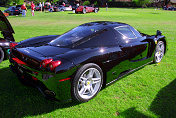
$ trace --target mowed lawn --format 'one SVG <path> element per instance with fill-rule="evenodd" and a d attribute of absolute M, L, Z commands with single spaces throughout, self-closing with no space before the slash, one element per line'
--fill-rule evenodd
<path fill-rule="evenodd" d="M 71 11 L 67 12 L 46 13 L 36 12 L 34 17 L 32 17 L 29 9 L 26 17 L 16 16 L 7 17 L 15 31 L 14 37 L 17 42 L 33 37 L 44 35 L 54 35 L 61 34 L 83 23 L 95 21 L 112 21 L 123 22 L 129 24 L 142 32 L 149 34 L 156 34 L 156 30 L 160 29 L 167 38 L 168 46 L 168 52 L 159 65 L 154 64 L 148 65 L 132 74 L 127 76 L 101 91 L 94 99 L 86 103 L 79 104 L 73 103 L 62 103 L 46 100 L 37 89 L 23 86 L 17 79 L 17 77 L 13 74 L 9 68 L 9 60 L 5 61 L 0 64 L 0 117 L 3 118 L 39 117 L 46 118 L 58 118 L 67 117 L 71 118 L 84 117 L 93 117 L 102 118 L 106 117 L 135 118 L 143 118 L 147 117 L 151 118 L 155 117 L 172 118 L 176 117 L 176 40 L 176 11 L 167 11 L 151 9 L 139 9 L 117 8 L 109 8 L 107 13 L 105 9 L 101 8 L 99 13 L 73 14 Z"/>

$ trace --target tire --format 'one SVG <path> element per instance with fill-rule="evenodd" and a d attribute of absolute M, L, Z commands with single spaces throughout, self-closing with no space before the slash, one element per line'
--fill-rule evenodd
<path fill-rule="evenodd" d="M 83 8 L 83 9 L 82 13 L 85 14 L 86 14 L 86 8 Z"/>
<path fill-rule="evenodd" d="M 4 59 L 4 52 L 2 48 L 0 46 L 0 64 Z"/>
<path fill-rule="evenodd" d="M 73 100 L 77 102 L 86 102 L 90 100 L 96 96 L 98 94 L 102 87 L 103 81 L 103 73 L 101 68 L 97 65 L 93 63 L 88 63 L 90 64 L 86 64 L 81 67 L 77 72 L 75 76 L 73 81 L 72 82 L 72 87 L 71 91 Z M 93 79 L 94 77 L 94 81 Z"/>
<path fill-rule="evenodd" d="M 165 51 L 165 45 L 163 41 L 158 41 L 157 45 L 156 46 L 154 57 L 154 58 L 153 62 L 156 63 L 162 62 L 161 61 L 164 55 Z"/>
<path fill-rule="evenodd" d="M 98 9 L 96 8 L 94 11 L 94 13 L 98 13 Z"/>

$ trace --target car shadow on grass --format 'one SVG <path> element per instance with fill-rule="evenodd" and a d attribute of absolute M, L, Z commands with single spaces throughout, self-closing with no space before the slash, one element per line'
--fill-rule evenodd
<path fill-rule="evenodd" d="M 176 118 L 176 77 L 171 83 L 160 90 L 156 96 L 156 97 L 152 102 L 149 109 L 153 113 L 161 118 Z M 133 107 L 132 107 L 121 113 L 120 114 L 120 115 L 125 117 L 126 118 L 133 118 L 131 117 L 140 118 L 153 118 L 150 116 L 148 116 L 142 113 L 135 109 L 137 108 Z"/>
<path fill-rule="evenodd" d="M 158 93 L 156 97 L 151 104 L 150 109 L 151 111 L 162 118 L 176 118 L 176 77 L 170 84 L 161 89 Z"/>
<path fill-rule="evenodd" d="M 19 118 L 27 116 L 30 116 L 48 113 L 53 111 L 57 109 L 60 109 L 69 107 L 77 105 L 79 103 L 69 102 L 60 102 L 52 101 L 45 99 L 41 93 L 35 88 L 29 87 L 27 87 L 21 84 L 14 73 L 9 69 L 11 68 L 2 68 L 4 69 L 0 69 L 0 117 L 3 118 L 10 118 L 15 117 Z"/>

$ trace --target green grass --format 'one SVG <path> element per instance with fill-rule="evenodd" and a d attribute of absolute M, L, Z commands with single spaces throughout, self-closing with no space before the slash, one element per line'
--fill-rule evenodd
<path fill-rule="evenodd" d="M 134 73 L 120 80 L 103 90 L 92 100 L 86 103 L 79 104 L 71 103 L 61 103 L 45 100 L 41 94 L 36 89 L 24 86 L 18 81 L 16 76 L 10 70 L 8 60 L 1 63 L 0 66 L 0 117 L 4 118 L 9 117 L 9 118 L 30 117 L 59 118 L 58 117 L 124 117 L 130 118 L 134 117 L 138 118 L 149 117 L 161 117 L 165 118 L 170 117 L 176 117 L 176 78 L 176 40 L 175 42 L 176 34 L 176 12 L 150 9 L 144 9 L 110 8 L 107 13 L 104 8 L 97 14 L 93 13 L 83 14 L 72 14 L 72 12 L 43 13 L 36 12 L 34 17 L 32 17 L 29 10 L 26 17 L 16 16 L 7 17 L 15 31 L 14 36 L 17 42 L 29 38 L 37 36 L 61 34 L 71 29 L 72 28 L 84 23 L 94 21 L 114 21 L 123 22 L 129 24 L 142 32 L 149 34 L 155 34 L 159 28 L 167 38 L 168 46 L 169 50 L 159 65 L 148 65 Z"/>

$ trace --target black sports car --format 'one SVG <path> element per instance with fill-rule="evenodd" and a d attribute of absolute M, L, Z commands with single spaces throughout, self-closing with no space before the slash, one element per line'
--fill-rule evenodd
<path fill-rule="evenodd" d="M 10 54 L 10 58 L 11 68 L 18 76 L 20 80 L 25 84 L 29 84 L 36 86 L 46 97 L 58 99 L 67 99 L 71 98 L 79 102 L 85 102 L 95 97 L 102 88 L 112 83 L 125 75 L 134 71 L 142 67 L 147 64 L 154 62 L 155 63 L 159 63 L 163 57 L 166 51 L 167 46 L 166 43 L 165 36 L 162 36 L 161 32 L 157 30 L 157 34 L 152 36 L 141 33 L 129 25 L 124 23 L 103 21 L 97 22 L 92 22 L 81 25 L 67 32 L 60 36 L 56 35 L 44 36 L 36 37 L 19 42 L 18 45 L 12 45 Z"/>
<path fill-rule="evenodd" d="M 10 24 L 0 9 L 0 33 L 1 31 L 0 38 L 0 63 L 5 59 L 7 59 L 7 50 L 9 49 L 10 43 L 10 42 L 14 41 L 13 32 L 14 34 L 14 32 Z"/>
<path fill-rule="evenodd" d="M 5 13 L 9 13 L 9 15 L 18 15 L 22 13 L 20 6 L 19 8 L 20 5 L 16 6 L 12 6 L 5 10 L 4 11 Z"/>

